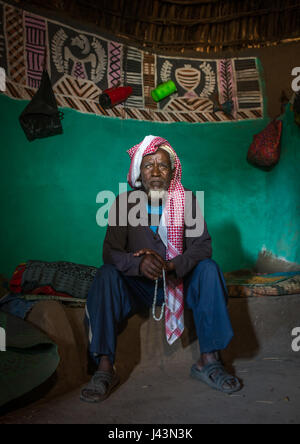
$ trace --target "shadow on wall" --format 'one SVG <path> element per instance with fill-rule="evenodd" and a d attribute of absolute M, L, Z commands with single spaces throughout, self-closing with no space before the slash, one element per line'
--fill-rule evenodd
<path fill-rule="evenodd" d="M 252 268 L 254 264 L 254 259 L 243 248 L 242 236 L 240 230 L 236 224 L 229 222 L 213 229 L 210 233 L 212 238 L 213 258 L 220 266 L 223 272 L 228 272 L 238 270 L 245 268 Z"/>
<path fill-rule="evenodd" d="M 240 298 L 238 299 L 230 299 L 228 306 L 229 313 L 234 333 L 234 337 L 227 349 L 222 352 L 222 356 L 229 368 L 233 369 L 233 363 L 238 359 L 253 359 L 258 357 L 262 351 L 262 334 L 265 332 L 260 333 L 256 327 L 256 317 L 260 315 L 260 307 L 257 307 L 254 311 L 251 302 L 248 298 L 244 299 Z"/>

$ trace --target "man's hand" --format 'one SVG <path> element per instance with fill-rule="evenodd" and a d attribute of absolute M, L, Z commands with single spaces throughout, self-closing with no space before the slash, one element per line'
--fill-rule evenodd
<path fill-rule="evenodd" d="M 155 280 L 162 276 L 162 269 L 165 268 L 165 262 L 161 256 L 155 251 L 150 249 L 145 248 L 134 253 L 134 256 L 140 256 L 144 255 L 141 261 L 140 266 L 140 272 L 146 277 L 152 280 Z"/>
<path fill-rule="evenodd" d="M 175 270 L 175 267 L 172 261 L 165 261 L 157 252 L 151 249 L 145 248 L 134 253 L 134 256 L 138 256 L 145 255 L 141 262 L 140 266 L 140 270 L 142 274 L 151 279 L 155 280 L 159 277 L 162 277 L 162 269 L 164 268 L 166 272 L 170 272 Z"/>
<path fill-rule="evenodd" d="M 175 266 L 173 262 L 171 261 L 166 261 L 165 263 L 166 267 L 166 271 L 169 272 L 171 272 L 175 270 Z"/>

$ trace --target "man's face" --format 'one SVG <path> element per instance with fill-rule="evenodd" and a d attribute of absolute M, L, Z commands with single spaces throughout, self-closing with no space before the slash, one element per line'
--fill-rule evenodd
<path fill-rule="evenodd" d="M 148 194 L 150 190 L 160 191 L 161 190 L 168 190 L 172 177 L 171 161 L 168 153 L 162 149 L 158 148 L 156 152 L 152 154 L 149 154 L 143 157 L 141 165 L 141 176 L 142 186 Z"/>

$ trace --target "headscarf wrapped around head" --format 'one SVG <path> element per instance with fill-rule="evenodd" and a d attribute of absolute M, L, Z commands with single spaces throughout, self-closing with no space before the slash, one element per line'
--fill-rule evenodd
<path fill-rule="evenodd" d="M 139 180 L 142 160 L 145 155 L 152 154 L 163 144 L 166 150 L 173 159 L 174 168 L 172 177 L 168 191 L 168 196 L 162 217 L 164 223 L 165 235 L 162 227 L 162 236 L 159 230 L 159 233 L 166 246 L 166 260 L 170 260 L 183 252 L 184 222 L 184 210 L 185 196 L 184 189 L 181 183 L 181 175 L 182 171 L 180 161 L 176 153 L 169 143 L 163 138 L 150 135 L 144 138 L 144 140 L 127 151 L 131 159 L 130 168 L 127 177 L 129 185 L 133 188 L 140 188 L 142 184 Z M 166 337 L 169 344 L 172 344 L 182 333 L 184 329 L 184 325 L 183 310 L 184 306 L 183 301 L 183 284 L 182 279 L 178 279 L 176 287 L 167 281 L 165 307 L 165 321 Z"/>

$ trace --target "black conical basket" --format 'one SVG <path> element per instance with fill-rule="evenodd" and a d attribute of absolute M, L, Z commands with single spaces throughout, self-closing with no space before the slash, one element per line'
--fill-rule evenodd
<path fill-rule="evenodd" d="M 40 87 L 30 102 L 23 111 L 19 118 L 20 123 L 28 140 L 32 141 L 37 138 L 43 138 L 63 133 L 63 129 L 61 123 L 63 117 L 63 113 L 59 111 L 57 105 L 55 97 L 47 70 L 43 70 Z"/>

